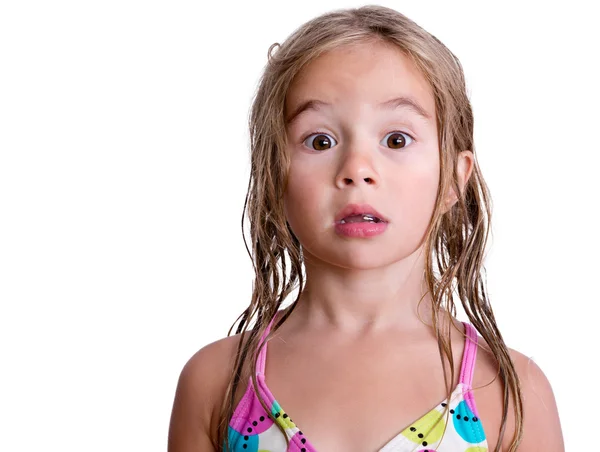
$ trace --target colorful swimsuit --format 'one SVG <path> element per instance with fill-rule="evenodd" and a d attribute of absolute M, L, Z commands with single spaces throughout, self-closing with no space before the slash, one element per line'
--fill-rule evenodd
<path fill-rule="evenodd" d="M 450 400 L 449 413 L 443 414 L 446 404 L 445 400 L 385 444 L 378 452 L 484 452 L 488 450 L 485 434 L 474 401 L 471 386 L 477 351 L 477 332 L 470 324 L 464 323 L 466 336 L 461 368 L 460 381 L 452 393 Z M 264 374 L 267 345 L 264 345 L 258 359 L 256 376 L 260 393 L 278 424 L 284 428 L 290 443 L 288 449 L 284 436 L 264 410 L 254 392 L 251 377 L 244 396 L 237 406 L 229 424 L 230 452 L 317 452 L 308 439 L 277 402 L 266 384 Z M 261 343 L 272 328 L 274 318 L 261 338 Z"/>

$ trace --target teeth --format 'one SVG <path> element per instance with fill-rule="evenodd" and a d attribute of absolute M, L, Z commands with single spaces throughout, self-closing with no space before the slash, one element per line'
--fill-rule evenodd
<path fill-rule="evenodd" d="M 363 214 L 362 217 L 363 221 L 375 222 L 376 223 L 380 222 L 382 221 L 378 218 L 370 214 Z M 346 223 L 345 219 L 343 219 L 339 222 L 342 224 L 344 224 Z"/>

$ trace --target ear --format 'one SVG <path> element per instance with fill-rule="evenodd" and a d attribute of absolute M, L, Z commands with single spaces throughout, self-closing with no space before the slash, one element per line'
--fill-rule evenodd
<path fill-rule="evenodd" d="M 474 156 L 471 150 L 465 150 L 459 154 L 457 162 L 457 175 L 461 194 L 464 193 L 464 188 L 470 177 L 474 166 Z M 446 207 L 444 212 L 447 212 L 458 201 L 458 197 L 453 188 L 450 188 L 450 192 L 446 200 Z"/>

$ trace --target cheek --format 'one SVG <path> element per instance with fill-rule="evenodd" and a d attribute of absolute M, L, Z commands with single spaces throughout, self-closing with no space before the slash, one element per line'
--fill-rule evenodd
<path fill-rule="evenodd" d="M 424 232 L 430 220 L 434 209 L 437 196 L 439 178 L 436 167 L 433 165 L 427 168 L 423 168 L 418 170 L 414 167 L 409 171 L 395 178 L 393 192 L 397 194 L 394 210 L 397 217 L 396 219 L 406 233 L 419 235 Z"/>
<path fill-rule="evenodd" d="M 307 217 L 314 213 L 318 213 L 319 195 L 322 191 L 318 186 L 317 182 L 320 177 L 313 171 L 306 170 L 302 168 L 296 167 L 290 170 L 287 187 L 284 196 L 284 204 L 285 212 L 292 229 L 299 228 Z"/>
<path fill-rule="evenodd" d="M 313 242 L 324 233 L 333 220 L 335 213 L 332 208 L 334 200 L 332 191 L 327 182 L 332 177 L 326 166 L 322 161 L 318 166 L 312 162 L 307 163 L 300 158 L 290 169 L 286 191 L 284 195 L 284 211 L 290 227 L 301 242 Z"/>
<path fill-rule="evenodd" d="M 412 208 L 419 212 L 425 212 L 432 213 L 435 202 L 438 188 L 437 179 L 432 180 L 431 174 L 425 174 L 423 175 L 414 177 L 411 183 L 411 196 L 408 198 L 411 200 Z"/>

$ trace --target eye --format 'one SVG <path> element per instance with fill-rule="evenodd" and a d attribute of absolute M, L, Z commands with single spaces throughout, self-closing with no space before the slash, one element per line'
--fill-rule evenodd
<path fill-rule="evenodd" d="M 381 143 L 388 146 L 392 149 L 401 149 L 407 146 L 407 142 L 405 137 L 408 137 L 411 143 L 414 139 L 408 134 L 401 132 L 395 131 L 386 135 Z M 387 140 L 385 137 L 388 137 Z"/>
<path fill-rule="evenodd" d="M 315 133 L 308 136 L 303 142 L 308 148 L 318 151 L 322 151 L 327 149 L 333 146 L 338 143 L 333 138 L 326 134 L 322 133 Z M 314 148 L 310 146 L 310 144 L 314 145 Z M 332 142 L 334 143 L 332 146 Z"/>

